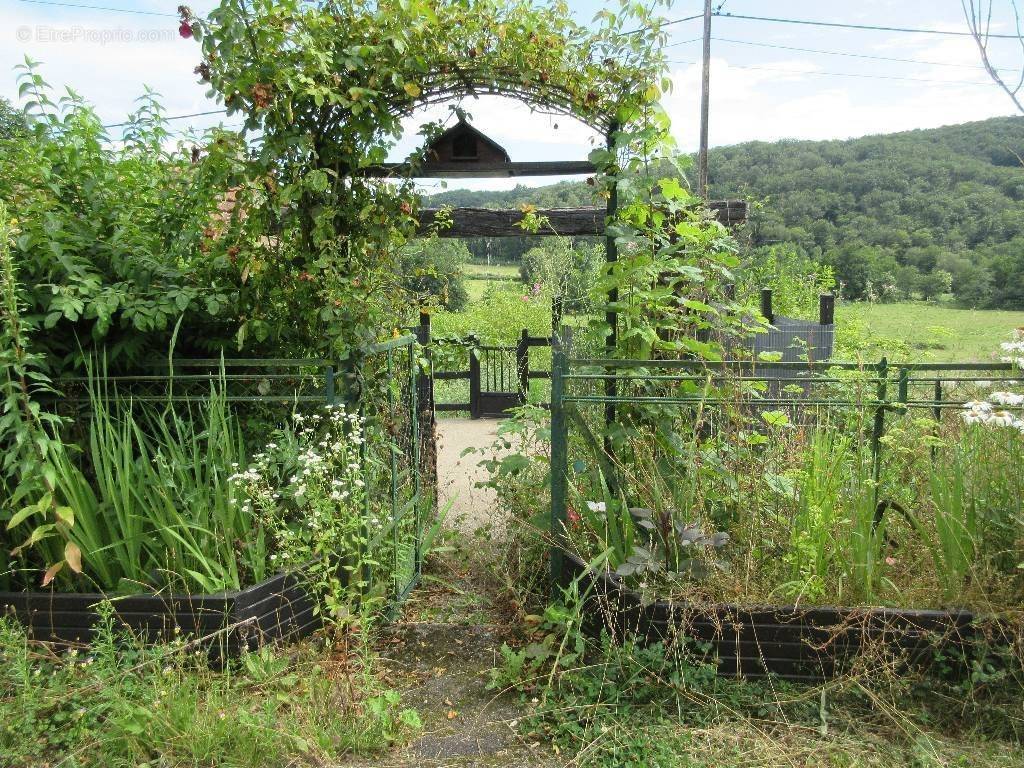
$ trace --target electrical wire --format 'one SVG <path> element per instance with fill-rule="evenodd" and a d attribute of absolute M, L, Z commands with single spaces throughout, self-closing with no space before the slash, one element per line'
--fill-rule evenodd
<path fill-rule="evenodd" d="M 961 81 L 895 76 L 855 73 L 803 70 L 769 67 L 754 65 L 745 65 L 727 64 L 730 68 L 788 73 L 803 75 L 828 76 L 918 82 L 937 84 L 968 85 L 977 86 L 992 86 L 992 82 Z M 669 64 L 681 64 L 694 65 L 698 62 L 685 60 L 669 60 Z"/>
<path fill-rule="evenodd" d="M 164 17 L 179 18 L 178 14 L 142 10 L 111 7 L 72 3 L 60 2 L 53 0 L 19 0 L 19 2 L 31 4 L 62 7 L 93 10 L 98 10 L 118 13 Z"/>
<path fill-rule="evenodd" d="M 663 48 L 669 48 L 687 44 L 703 40 L 703 36 L 694 38 L 688 40 L 670 43 L 666 44 Z"/>
<path fill-rule="evenodd" d="M 739 14 L 715 12 L 711 15 L 721 18 L 726 18 L 767 22 L 849 29 L 864 31 L 880 31 L 919 34 L 928 34 L 972 37 L 972 33 L 968 31 L 942 30 L 885 26 L 809 20 L 758 16 Z M 1019 40 L 1021 36 L 1013 34 L 991 34 L 987 36 L 994 39 L 1008 39 Z"/>
<path fill-rule="evenodd" d="M 665 21 L 661 24 L 661 28 L 687 22 L 697 19 L 703 18 L 703 13 L 682 18 Z M 636 34 L 641 32 L 648 31 L 651 27 L 642 27 L 639 28 L 620 33 L 615 33 L 619 36 L 624 36 Z"/>
<path fill-rule="evenodd" d="M 228 110 L 211 110 L 208 112 L 196 112 L 190 115 L 171 115 L 165 118 L 160 118 L 165 122 L 172 120 L 186 120 L 189 118 L 204 118 L 210 115 L 226 115 Z M 111 123 L 101 126 L 104 128 L 122 128 L 133 123 L 130 119 L 122 123 Z"/>
<path fill-rule="evenodd" d="M 983 65 L 960 64 L 875 55 L 850 52 L 815 49 L 761 42 L 728 38 L 711 37 L 715 41 L 791 51 L 858 58 L 891 62 L 919 64 L 923 65 L 975 69 L 986 69 Z M 690 40 L 678 45 L 694 41 Z"/>

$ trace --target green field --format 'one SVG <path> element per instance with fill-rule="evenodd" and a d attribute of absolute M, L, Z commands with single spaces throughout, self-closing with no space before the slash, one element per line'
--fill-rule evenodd
<path fill-rule="evenodd" d="M 520 276 L 519 267 L 515 265 L 501 265 L 497 264 L 491 265 L 475 262 L 470 262 L 463 265 L 463 271 L 468 279 L 514 280 L 518 280 Z"/>
<path fill-rule="evenodd" d="M 1007 340 L 1014 328 L 1024 326 L 1024 311 L 976 310 L 959 309 L 941 305 L 912 302 L 884 304 L 872 304 L 856 302 L 837 305 L 836 319 L 841 339 L 844 330 L 863 329 L 874 342 L 890 340 L 907 346 L 906 357 L 932 361 L 991 361 L 998 355 L 999 343 Z"/>
<path fill-rule="evenodd" d="M 887 354 L 891 359 L 907 359 L 941 362 L 993 361 L 998 355 L 1000 342 L 1007 341 L 1014 328 L 1024 327 L 1024 311 L 980 310 L 961 309 L 945 305 L 916 302 L 877 304 L 852 302 L 837 304 L 838 345 L 848 357 L 850 347 L 867 348 L 866 356 Z M 480 304 L 489 285 L 518 279 L 517 267 L 511 266 L 490 266 L 479 264 L 468 264 L 464 268 L 467 276 L 466 285 L 470 304 L 466 312 L 487 312 Z"/>
<path fill-rule="evenodd" d="M 490 284 L 500 282 L 519 281 L 520 277 L 518 265 L 491 265 L 475 262 L 463 264 L 463 270 L 468 298 L 471 303 L 481 301 Z"/>

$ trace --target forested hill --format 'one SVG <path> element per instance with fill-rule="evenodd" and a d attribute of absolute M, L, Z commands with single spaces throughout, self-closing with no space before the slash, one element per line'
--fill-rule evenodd
<path fill-rule="evenodd" d="M 848 298 L 918 296 L 926 299 L 951 290 L 959 301 L 967 305 L 1024 309 L 1024 118 L 1010 117 L 932 129 L 838 141 L 751 142 L 712 150 L 709 161 L 712 198 L 743 197 L 762 203 L 752 210 L 749 235 L 754 247 L 792 247 L 811 258 L 832 264 Z M 501 207 L 528 202 L 543 206 L 593 205 L 591 189 L 579 181 L 538 188 L 521 187 L 505 192 L 450 191 L 431 197 L 431 203 Z"/>

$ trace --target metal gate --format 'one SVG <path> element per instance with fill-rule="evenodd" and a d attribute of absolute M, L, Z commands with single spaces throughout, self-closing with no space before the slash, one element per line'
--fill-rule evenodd
<path fill-rule="evenodd" d="M 431 360 L 430 395 L 436 412 L 469 412 L 471 418 L 498 418 L 506 416 L 508 410 L 527 403 L 531 381 L 541 379 L 550 379 L 550 369 L 538 369 L 546 360 L 534 360 L 531 366 L 530 348 L 549 349 L 551 341 L 548 337 L 531 336 L 525 328 L 515 345 L 482 344 L 477 336 L 430 339 L 428 323 L 421 325 L 421 337 L 426 339 Z"/>

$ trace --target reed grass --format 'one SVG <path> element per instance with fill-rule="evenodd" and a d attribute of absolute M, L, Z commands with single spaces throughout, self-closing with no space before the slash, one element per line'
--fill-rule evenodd
<path fill-rule="evenodd" d="M 102 591 L 125 592 L 163 588 L 212 592 L 239 588 L 266 576 L 266 540 L 255 518 L 237 505 L 229 478 L 247 460 L 244 439 L 220 386 L 215 383 L 202 403 L 178 410 L 170 405 L 149 408 L 108 390 L 102 378 L 90 377 L 88 439 L 80 452 L 65 448 L 55 459 L 55 491 L 74 512 L 75 522 L 69 534 L 83 552 L 84 573 L 91 587 Z M 86 587 L 78 580 L 64 587 Z"/>

